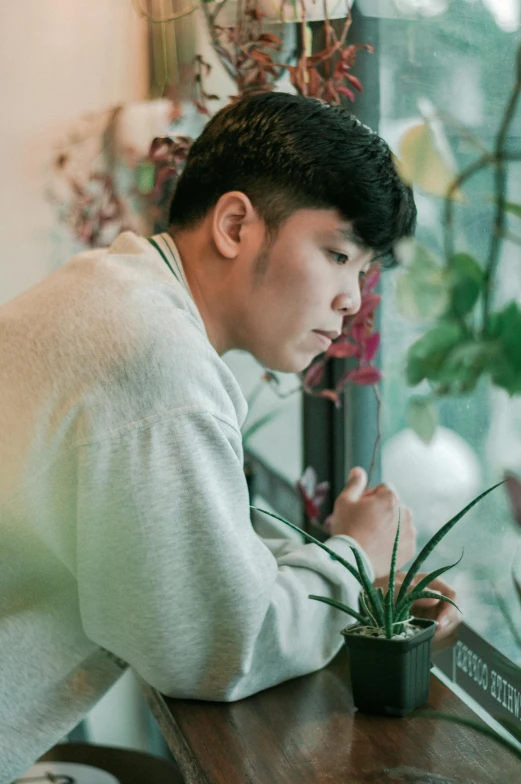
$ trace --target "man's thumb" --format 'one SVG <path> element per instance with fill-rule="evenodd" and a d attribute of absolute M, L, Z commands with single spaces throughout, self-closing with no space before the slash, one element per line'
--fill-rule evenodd
<path fill-rule="evenodd" d="M 351 469 L 343 493 L 351 501 L 358 501 L 366 488 L 368 479 L 366 472 L 362 467 L 357 466 Z"/>

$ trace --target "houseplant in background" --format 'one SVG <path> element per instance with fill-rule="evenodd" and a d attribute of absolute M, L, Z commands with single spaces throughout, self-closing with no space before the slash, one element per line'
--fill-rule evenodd
<path fill-rule="evenodd" d="M 439 543 L 471 508 L 502 483 L 497 483 L 483 492 L 440 528 L 421 550 L 404 577 L 400 587 L 396 590 L 396 562 L 400 533 L 399 520 L 390 566 L 387 592 L 372 585 L 362 558 L 356 547 L 352 546 L 356 567 L 309 534 L 276 514 L 260 509 L 256 510 L 279 520 L 300 533 L 308 541 L 317 545 L 345 567 L 361 586 L 359 606 L 356 610 L 330 598 L 312 595 L 308 598 L 325 603 L 353 617 L 357 622 L 342 631 L 349 654 L 354 703 L 360 710 L 403 717 L 427 701 L 429 693 L 430 653 L 436 622 L 413 618 L 411 608 L 415 601 L 423 599 L 437 599 L 454 604 L 451 599 L 428 590 L 429 583 L 460 562 L 461 558 L 454 563 L 437 569 L 415 582 L 422 565 Z"/>
<path fill-rule="evenodd" d="M 435 402 L 443 397 L 468 395 L 474 391 L 482 378 L 488 376 L 493 386 L 505 390 L 510 397 L 521 394 L 521 306 L 513 298 L 500 309 L 494 309 L 493 298 L 502 246 L 505 239 L 521 245 L 520 233 L 508 231 L 506 217 L 521 218 L 521 205 L 509 202 L 506 193 L 510 163 L 521 160 L 521 153 L 508 144 L 508 134 L 515 116 L 521 90 L 521 47 L 517 53 L 515 81 L 492 150 L 484 150 L 459 174 L 452 176 L 441 154 L 433 121 L 439 125 L 439 118 L 435 114 L 422 125 L 409 130 L 402 139 L 400 157 L 403 176 L 407 181 L 444 198 L 443 240 L 445 257 L 441 260 L 418 242 L 404 243 L 399 252 L 405 269 L 397 285 L 398 308 L 408 318 L 429 322 L 430 326 L 409 348 L 406 361 L 406 379 L 411 387 L 426 381 L 430 389 L 429 394 L 411 397 L 409 405 L 410 425 L 425 442 L 429 443 L 435 432 L 438 418 Z M 455 249 L 454 204 L 464 200 L 463 187 L 467 181 L 487 168 L 494 171 L 495 192 L 490 198 L 494 208 L 488 252 L 483 260 Z M 456 125 L 457 130 L 472 140 L 471 132 Z"/>

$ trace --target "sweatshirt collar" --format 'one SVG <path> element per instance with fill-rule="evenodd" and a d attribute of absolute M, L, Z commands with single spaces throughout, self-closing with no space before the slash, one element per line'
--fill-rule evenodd
<path fill-rule="evenodd" d="M 193 299 L 186 277 L 180 255 L 174 241 L 168 233 L 164 232 L 153 236 L 147 239 L 159 253 L 162 256 L 163 260 L 170 269 L 176 279 L 180 282 L 192 299 Z"/>
<path fill-rule="evenodd" d="M 205 325 L 189 286 L 179 252 L 174 241 L 168 233 L 164 232 L 147 238 L 148 242 L 161 257 L 163 262 L 170 270 L 172 274 L 189 296 L 190 308 L 200 323 L 206 335 L 207 334 Z"/>

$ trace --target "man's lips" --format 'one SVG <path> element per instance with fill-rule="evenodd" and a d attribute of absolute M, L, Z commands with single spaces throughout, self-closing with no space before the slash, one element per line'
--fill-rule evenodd
<path fill-rule="evenodd" d="M 317 334 L 319 334 L 324 336 L 330 339 L 331 341 L 339 337 L 341 333 L 340 332 L 339 330 L 332 330 L 328 331 L 324 330 L 312 330 Z"/>
<path fill-rule="evenodd" d="M 324 351 L 329 347 L 334 339 L 338 337 L 340 333 L 337 331 L 333 331 L 313 330 L 313 334 L 315 334 L 320 340 L 322 344 L 325 348 Z"/>

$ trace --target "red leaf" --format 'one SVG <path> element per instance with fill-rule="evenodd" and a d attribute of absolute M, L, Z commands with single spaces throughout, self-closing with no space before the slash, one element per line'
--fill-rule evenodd
<path fill-rule="evenodd" d="M 317 522 L 320 514 L 318 506 L 314 501 L 307 493 L 304 487 L 298 481 L 297 486 L 300 492 L 304 502 L 305 512 L 306 516 L 313 522 Z"/>
<path fill-rule="evenodd" d="M 363 320 L 361 323 L 353 322 L 350 331 L 350 335 L 353 340 L 358 344 L 363 345 L 368 337 L 368 331 L 366 326 Z"/>
<path fill-rule="evenodd" d="M 364 91 L 361 83 L 358 78 L 352 75 L 353 74 L 346 73 L 345 78 L 349 80 L 358 91 L 360 92 Z"/>
<path fill-rule="evenodd" d="M 334 55 L 337 50 L 337 46 L 333 45 L 332 46 L 325 48 L 322 50 L 311 56 L 307 57 L 307 62 L 309 67 L 314 67 L 319 64 L 330 58 Z"/>
<path fill-rule="evenodd" d="M 314 498 L 317 505 L 321 506 L 328 494 L 330 486 L 330 483 L 327 481 L 323 481 L 317 485 Z"/>
<path fill-rule="evenodd" d="M 281 38 L 271 33 L 262 33 L 257 39 L 257 43 L 261 44 L 275 48 L 280 48 L 282 44 Z"/>
<path fill-rule="evenodd" d="M 197 109 L 201 114 L 208 115 L 209 111 L 201 102 L 197 100 L 193 100 L 193 103 Z"/>
<path fill-rule="evenodd" d="M 355 356 L 359 348 L 351 342 L 339 340 L 332 343 L 326 353 L 326 358 L 334 357 L 337 358 L 343 358 Z"/>
<path fill-rule="evenodd" d="M 337 91 L 345 95 L 353 102 L 354 102 L 355 98 L 355 96 L 353 92 L 346 87 L 342 85 L 336 87 Z"/>
<path fill-rule="evenodd" d="M 318 507 L 312 499 L 306 497 L 304 498 L 305 512 L 307 517 L 314 523 L 318 522 L 319 518 L 320 511 L 319 511 Z"/>
<path fill-rule="evenodd" d="M 307 94 L 310 97 L 319 97 L 323 79 L 315 68 L 309 68 L 307 72 L 308 73 Z"/>
<path fill-rule="evenodd" d="M 354 323 L 359 323 L 367 317 L 371 313 L 376 309 L 379 304 L 381 300 L 381 296 L 376 294 L 371 293 L 363 297 L 360 310 L 355 315 L 354 319 Z"/>
<path fill-rule="evenodd" d="M 322 397 L 335 403 L 336 407 L 340 408 L 340 399 L 338 393 L 333 390 L 328 389 L 320 391 L 319 395 Z"/>
<path fill-rule="evenodd" d="M 310 388 L 317 385 L 321 380 L 323 376 L 324 370 L 324 360 L 319 360 L 319 361 L 312 363 L 305 373 L 303 381 L 305 387 Z"/>
<path fill-rule="evenodd" d="M 349 381 L 358 385 L 373 385 L 381 381 L 382 375 L 379 369 L 371 366 L 365 366 L 353 370 L 349 375 Z"/>
<path fill-rule="evenodd" d="M 363 354 L 363 360 L 368 363 L 372 362 L 376 355 L 380 344 L 380 332 L 376 332 L 368 337 L 364 345 Z"/>

